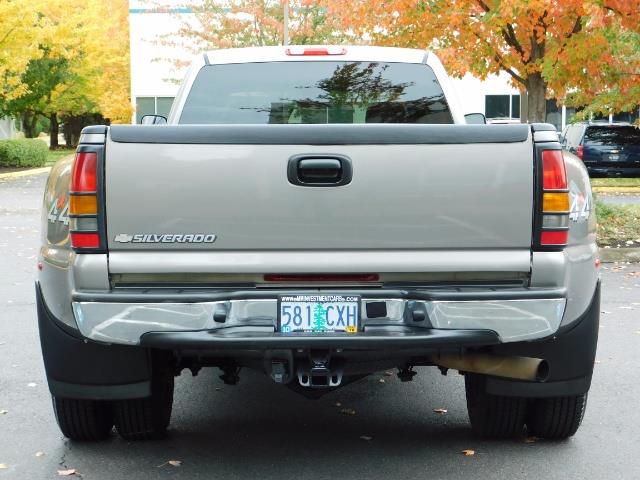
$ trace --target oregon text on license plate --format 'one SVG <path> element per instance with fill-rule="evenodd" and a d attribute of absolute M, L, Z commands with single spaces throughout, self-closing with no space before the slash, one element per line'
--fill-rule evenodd
<path fill-rule="evenodd" d="M 359 296 L 349 295 L 331 295 L 312 294 L 308 295 L 284 295 L 279 297 L 279 311 L 278 326 L 280 332 L 344 332 L 353 333 L 358 331 L 359 321 L 360 300 Z"/>

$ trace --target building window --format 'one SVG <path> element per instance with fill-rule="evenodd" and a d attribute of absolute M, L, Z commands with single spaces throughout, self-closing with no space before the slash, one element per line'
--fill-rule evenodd
<path fill-rule="evenodd" d="M 136 123 L 140 124 L 141 120 L 144 115 L 160 115 L 166 117 L 168 117 L 174 98 L 175 97 L 136 97 Z"/>
<path fill-rule="evenodd" d="M 613 122 L 626 122 L 633 123 L 638 120 L 640 111 L 640 107 L 635 109 L 628 112 L 621 113 L 617 113 L 613 114 L 612 119 Z"/>
<path fill-rule="evenodd" d="M 485 116 L 488 118 L 495 118 L 520 119 L 520 94 L 515 95 L 485 95 Z"/>
<path fill-rule="evenodd" d="M 546 99 L 546 123 L 549 123 L 555 126 L 558 131 L 562 131 L 562 109 L 557 103 L 555 99 Z"/>

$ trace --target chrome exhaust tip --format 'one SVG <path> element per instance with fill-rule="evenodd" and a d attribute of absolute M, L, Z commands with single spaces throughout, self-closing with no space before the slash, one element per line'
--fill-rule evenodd
<path fill-rule="evenodd" d="M 549 376 L 549 366 L 546 360 L 537 358 L 513 356 L 509 357 L 484 354 L 470 353 L 458 356 L 456 355 L 449 355 L 435 356 L 431 358 L 434 364 L 441 367 L 458 370 L 462 372 L 482 374 L 511 379 L 523 380 L 539 382 L 545 382 Z"/>

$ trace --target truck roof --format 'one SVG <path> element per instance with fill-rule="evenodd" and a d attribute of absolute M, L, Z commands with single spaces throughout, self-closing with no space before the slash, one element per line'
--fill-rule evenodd
<path fill-rule="evenodd" d="M 259 62 L 290 61 L 367 61 L 413 63 L 426 63 L 428 51 L 416 49 L 372 46 L 362 46 L 340 45 L 335 46 L 319 45 L 291 45 L 287 46 L 277 46 L 255 47 L 214 50 L 204 53 L 204 60 L 206 64 L 221 64 Z M 288 54 L 286 51 L 301 52 L 307 49 L 329 49 L 340 54 L 318 55 Z"/>

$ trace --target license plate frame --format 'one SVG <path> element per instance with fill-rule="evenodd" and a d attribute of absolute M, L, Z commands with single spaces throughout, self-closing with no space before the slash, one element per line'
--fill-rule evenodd
<path fill-rule="evenodd" d="M 331 334 L 356 333 L 361 331 L 362 300 L 360 295 L 342 294 L 314 294 L 287 294 L 279 295 L 277 301 L 277 332 L 285 334 L 295 333 L 302 334 Z M 300 306 L 300 325 L 294 325 L 295 306 Z M 316 315 L 322 316 L 324 312 L 323 330 L 318 325 Z M 286 315 L 282 307 L 290 307 L 288 319 L 282 319 Z M 353 319 L 353 311 L 348 307 L 355 308 L 355 319 Z M 338 306 L 344 306 L 346 310 L 339 311 Z M 320 305 L 321 313 L 316 310 L 316 305 Z M 328 307 L 333 307 L 329 313 Z"/>

